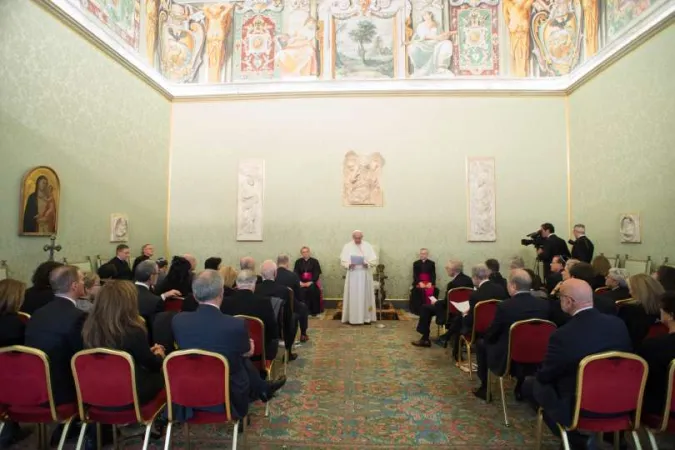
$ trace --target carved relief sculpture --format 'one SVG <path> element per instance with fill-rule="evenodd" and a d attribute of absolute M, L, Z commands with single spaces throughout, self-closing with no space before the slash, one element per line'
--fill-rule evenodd
<path fill-rule="evenodd" d="M 345 156 L 343 164 L 343 205 L 348 206 L 383 206 L 383 193 L 381 179 L 382 168 L 385 162 L 380 153 L 375 153 L 367 155 L 359 155 L 353 151 L 349 151 Z"/>
<path fill-rule="evenodd" d="M 237 216 L 237 241 L 262 241 L 263 237 L 263 205 L 264 183 L 264 160 L 260 159 L 246 159 L 239 162 L 238 183 Z"/>
<path fill-rule="evenodd" d="M 473 241 L 477 242 L 486 241 L 496 241 L 496 198 L 495 175 L 495 163 L 494 158 L 467 158 L 467 165 L 468 212 L 468 241 Z"/>
<path fill-rule="evenodd" d="M 20 216 L 19 234 L 26 236 L 50 236 L 58 232 L 58 223 L 60 199 L 60 182 L 55 170 L 45 166 L 40 166 L 32 169 L 25 175 L 22 182 L 20 204 Z"/>
<path fill-rule="evenodd" d="M 510 72 L 512 76 L 519 77 L 527 77 L 529 73 L 530 49 L 530 21 L 532 6 L 535 0 L 503 0 L 503 11 L 506 24 L 509 35 L 510 51 Z"/>
<path fill-rule="evenodd" d="M 580 0 L 537 0 L 532 8 L 536 11 L 532 18 L 532 23 L 531 27 L 532 37 L 536 47 L 533 52 L 536 56 L 542 75 L 556 76 L 568 74 L 576 65 L 579 59 L 581 47 L 581 37 L 582 9 Z"/>
<path fill-rule="evenodd" d="M 128 242 L 129 236 L 128 216 L 125 214 L 113 213 L 110 217 L 110 242 Z"/>
<path fill-rule="evenodd" d="M 146 0 L 146 51 L 148 60 L 153 67 L 155 63 L 155 53 L 157 37 L 158 18 L 159 6 L 159 0 Z"/>
<path fill-rule="evenodd" d="M 621 214 L 619 224 L 620 239 L 621 243 L 641 243 L 641 227 L 639 214 L 629 213 Z"/>
<path fill-rule="evenodd" d="M 499 0 L 450 0 L 451 10 L 451 30 L 457 34 L 454 44 L 453 66 L 457 75 L 471 75 L 494 76 L 498 75 L 500 63 L 499 52 L 499 19 L 498 8 Z"/>
<path fill-rule="evenodd" d="M 229 3 L 222 4 L 212 4 L 204 6 L 204 12 L 206 20 L 206 46 L 208 57 L 208 81 L 212 83 L 222 82 L 221 75 L 225 58 L 225 41 L 231 29 L 234 5 Z"/>
<path fill-rule="evenodd" d="M 598 0 L 582 0 L 584 24 L 583 28 L 585 48 L 585 58 L 588 59 L 597 53 L 598 49 L 599 10 Z"/>
<path fill-rule="evenodd" d="M 168 0 L 162 0 L 159 16 L 160 52 L 160 69 L 163 75 L 171 81 L 184 83 L 193 81 L 202 62 L 205 39 L 204 13 L 192 6 L 173 3 Z"/>

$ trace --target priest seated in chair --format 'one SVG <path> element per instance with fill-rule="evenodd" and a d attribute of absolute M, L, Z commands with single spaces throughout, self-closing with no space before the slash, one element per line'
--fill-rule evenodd
<path fill-rule="evenodd" d="M 419 315 L 422 306 L 431 304 L 431 296 L 438 298 L 439 291 L 436 285 L 436 275 L 435 262 L 428 258 L 428 249 L 422 247 L 419 254 L 419 259 L 413 263 L 413 281 L 409 299 L 410 311 L 414 314 Z"/>
<path fill-rule="evenodd" d="M 310 315 L 315 316 L 321 313 L 323 309 L 321 299 L 322 294 L 319 279 L 322 272 L 319 261 L 311 256 L 311 249 L 305 245 L 301 250 L 302 257 L 295 261 L 294 271 L 300 279 L 299 300 L 303 302 L 308 307 Z"/>

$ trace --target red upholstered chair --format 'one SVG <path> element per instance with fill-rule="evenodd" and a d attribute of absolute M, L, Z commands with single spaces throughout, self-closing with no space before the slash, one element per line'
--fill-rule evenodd
<path fill-rule="evenodd" d="M 665 393 L 664 411 L 661 415 L 655 414 L 648 414 L 642 418 L 642 423 L 646 427 L 652 449 L 659 450 L 653 433 L 667 432 L 671 433 L 675 433 L 675 359 L 669 364 L 669 377 L 670 382 Z"/>
<path fill-rule="evenodd" d="M 252 339 L 254 343 L 254 353 L 251 358 L 253 365 L 261 372 L 265 372 L 269 381 L 271 378 L 274 360 L 270 360 L 266 359 L 265 342 L 265 329 L 264 324 L 260 318 L 244 315 L 238 315 L 234 316 L 245 320 L 250 339 Z M 265 416 L 269 417 L 269 402 L 266 402 Z"/>
<path fill-rule="evenodd" d="M 447 294 L 447 302 L 448 306 L 446 312 L 445 323 L 448 324 L 451 316 L 456 315 L 461 315 L 457 308 L 449 302 L 461 303 L 468 302 L 473 289 L 471 288 L 460 287 L 461 288 L 450 289 Z M 437 327 L 439 337 L 441 328 L 439 324 Z"/>
<path fill-rule="evenodd" d="M 23 324 L 27 324 L 31 317 L 31 315 L 27 313 L 19 311 L 17 314 L 18 314 L 19 318 L 22 322 Z"/>
<path fill-rule="evenodd" d="M 567 431 L 578 430 L 595 433 L 614 432 L 616 443 L 620 431 L 631 431 L 639 450 L 639 440 L 635 430 L 639 429 L 643 395 L 648 373 L 648 366 L 645 360 L 635 354 L 612 351 L 588 356 L 580 362 L 577 374 L 576 399 L 571 426 L 567 427 L 558 424 L 562 437 L 565 450 L 570 450 Z M 541 448 L 541 436 L 544 411 L 540 408 L 538 415 L 537 434 L 537 448 Z M 587 413 L 601 414 L 611 416 L 607 418 L 589 418 Z"/>
<path fill-rule="evenodd" d="M 184 422 L 184 429 L 186 437 L 187 448 L 190 449 L 189 432 L 189 424 L 208 424 L 234 422 L 233 441 L 233 449 L 237 448 L 238 427 L 240 418 L 234 416 L 231 408 L 230 391 L 229 365 L 227 359 L 219 354 L 201 350 L 183 350 L 171 353 L 164 361 L 163 366 L 168 406 L 168 424 L 165 442 L 165 448 L 170 449 L 171 429 L 176 420 L 174 416 L 173 405 L 177 404 L 186 407 L 195 408 L 193 417 Z M 197 410 L 216 406 L 224 406 L 224 413 L 217 413 Z"/>
<path fill-rule="evenodd" d="M 494 299 L 478 302 L 474 308 L 472 330 L 470 335 L 461 335 L 459 343 L 460 345 L 459 358 L 458 362 L 461 368 L 462 363 L 461 354 L 461 347 L 463 343 L 466 346 L 467 352 L 469 378 L 472 379 L 472 373 L 473 371 L 471 353 L 471 347 L 476 341 L 477 336 L 484 333 L 489 327 L 494 319 L 498 305 L 501 300 Z"/>
<path fill-rule="evenodd" d="M 505 425 L 509 426 L 505 397 L 505 393 L 503 380 L 511 371 L 511 367 L 513 363 L 524 364 L 539 364 L 543 362 L 545 358 L 551 334 L 556 330 L 556 325 L 552 322 L 546 320 L 536 319 L 530 319 L 515 322 L 511 326 L 509 332 L 509 341 L 506 367 L 504 373 L 498 374 L 499 380 Z M 487 400 L 490 401 L 491 397 L 491 380 L 492 373 L 488 371 L 487 394 Z"/>
<path fill-rule="evenodd" d="M 596 288 L 594 292 L 599 295 L 603 294 L 609 291 L 610 290 L 608 287 L 604 286 L 602 287 Z"/>
<path fill-rule="evenodd" d="M 634 303 L 634 299 L 630 298 L 628 299 L 619 300 L 615 302 L 617 309 L 617 310 L 626 305 L 628 305 Z"/>
<path fill-rule="evenodd" d="M 164 304 L 164 311 L 173 311 L 180 312 L 182 311 L 183 299 L 182 297 L 170 297 L 165 299 Z"/>
<path fill-rule="evenodd" d="M 0 416 L 0 433 L 4 427 L 4 422 L 39 423 L 38 443 L 40 448 L 47 448 L 46 424 L 55 423 L 65 424 L 58 447 L 59 450 L 63 448 L 68 431 L 73 419 L 77 418 L 77 404 L 73 403 L 59 405 L 55 405 L 51 388 L 49 361 L 47 355 L 39 350 L 23 346 L 11 346 L 0 349 Z"/>
<path fill-rule="evenodd" d="M 645 338 L 646 339 L 657 337 L 665 335 L 669 333 L 668 327 L 664 324 L 660 322 L 659 323 L 655 323 L 651 325 Z"/>
<path fill-rule="evenodd" d="M 76 389 L 80 416 L 83 423 L 76 449 L 81 448 L 87 426 L 92 423 L 113 425 L 113 437 L 117 448 L 116 426 L 135 422 L 146 426 L 143 450 L 148 447 L 152 422 L 166 405 L 166 393 L 163 388 L 154 399 L 144 405 L 139 404 L 135 375 L 135 364 L 131 356 L 125 352 L 102 348 L 82 350 L 73 356 L 71 363 Z M 130 405 L 128 409 L 121 409 Z"/>

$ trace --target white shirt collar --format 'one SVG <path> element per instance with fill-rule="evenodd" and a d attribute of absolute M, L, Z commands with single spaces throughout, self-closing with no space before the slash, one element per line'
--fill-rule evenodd
<path fill-rule="evenodd" d="M 585 311 L 593 308 L 593 306 L 590 306 L 586 307 L 579 309 L 572 314 L 572 316 L 574 316 L 583 311 Z"/>
<path fill-rule="evenodd" d="M 61 294 L 57 294 L 54 296 L 66 299 L 70 301 L 73 305 L 77 306 L 77 305 L 76 301 L 65 295 Z"/>
<path fill-rule="evenodd" d="M 137 281 L 133 284 L 137 285 L 142 286 L 148 289 L 150 289 L 150 286 L 148 284 Z"/>

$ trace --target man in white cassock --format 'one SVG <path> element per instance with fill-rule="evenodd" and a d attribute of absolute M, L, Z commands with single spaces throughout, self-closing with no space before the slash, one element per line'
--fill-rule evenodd
<path fill-rule="evenodd" d="M 376 308 L 372 270 L 377 264 L 377 256 L 371 244 L 363 240 L 363 233 L 356 229 L 352 234 L 352 241 L 344 245 L 340 257 L 342 266 L 347 270 L 344 289 L 342 319 L 342 323 L 359 324 L 370 323 L 376 321 Z"/>

